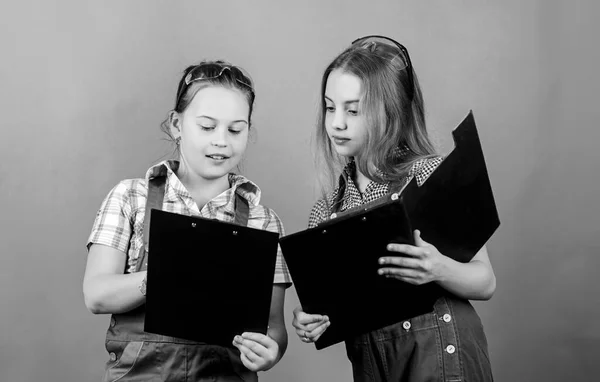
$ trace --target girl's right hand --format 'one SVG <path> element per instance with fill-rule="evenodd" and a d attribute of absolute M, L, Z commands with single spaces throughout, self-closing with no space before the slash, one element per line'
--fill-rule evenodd
<path fill-rule="evenodd" d="M 307 343 L 317 341 L 329 326 L 330 322 L 328 316 L 308 314 L 302 311 L 302 307 L 298 306 L 293 310 L 294 318 L 292 324 L 296 330 L 297 334 L 302 341 Z"/>

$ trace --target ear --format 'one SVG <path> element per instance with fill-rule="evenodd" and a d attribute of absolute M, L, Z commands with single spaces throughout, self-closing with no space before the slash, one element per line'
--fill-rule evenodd
<path fill-rule="evenodd" d="M 170 131 L 174 139 L 176 139 L 180 138 L 181 134 L 181 129 L 182 121 L 181 116 L 178 112 L 174 111 L 169 112 L 169 123 Z"/>

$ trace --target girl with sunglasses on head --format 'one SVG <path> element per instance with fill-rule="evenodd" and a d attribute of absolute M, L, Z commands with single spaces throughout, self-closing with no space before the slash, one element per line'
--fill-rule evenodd
<path fill-rule="evenodd" d="M 238 217 L 238 204 L 245 204 L 245 223 L 248 227 L 283 233 L 282 223 L 274 211 L 259 204 L 261 192 L 257 185 L 243 176 L 232 172 L 243 156 L 247 145 L 255 94 L 251 78 L 241 69 L 218 60 L 188 67 L 179 83 L 174 107 L 161 127 L 176 144 L 179 159 L 164 161 L 150 168 L 143 179 L 130 179 L 119 182 L 109 193 L 98 211 L 88 243 L 88 256 L 83 285 L 86 307 L 95 314 L 112 314 L 105 345 L 109 354 L 104 381 L 154 380 L 169 381 L 257 381 L 257 371 L 268 370 L 278 362 L 286 350 L 287 340 L 283 312 L 285 289 L 292 284 L 279 248 L 276 263 L 267 335 L 256 333 L 241 333 L 233 338 L 231 347 L 211 345 L 148 333 L 143 331 L 147 265 L 146 238 L 144 234 L 148 221 L 145 205 L 155 203 L 155 181 L 163 182 L 164 201 L 158 205 L 165 211 L 233 223 Z"/>
<path fill-rule="evenodd" d="M 420 186 L 443 160 L 434 151 L 426 130 L 422 94 L 406 48 L 392 39 L 381 36 L 368 36 L 355 41 L 328 66 L 322 78 L 320 108 L 316 140 L 321 159 L 318 167 L 334 189 L 315 204 L 310 214 L 309 229 L 327 220 L 332 215 L 373 201 L 388 194 L 392 187 L 401 187 L 415 178 Z M 416 230 L 414 234 L 415 246 L 390 243 L 387 248 L 390 255 L 380 259 L 379 275 L 417 285 L 436 283 L 441 289 L 431 312 L 346 340 L 347 355 L 352 364 L 354 381 L 492 381 L 492 376 L 486 339 L 480 319 L 468 300 L 486 300 L 492 298 L 496 285 L 495 276 L 485 246 L 467 263 L 460 263 L 442 254 Z M 294 310 L 293 325 L 302 342 L 315 342 L 330 325 L 329 317 L 313 312 L 305 312 L 299 307 Z M 336 182 L 334 174 L 338 168 L 343 168 Z M 400 295 L 396 303 L 403 303 Z"/>

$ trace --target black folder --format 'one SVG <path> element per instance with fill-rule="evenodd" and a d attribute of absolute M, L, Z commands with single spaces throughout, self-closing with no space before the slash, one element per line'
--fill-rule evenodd
<path fill-rule="evenodd" d="M 200 342 L 231 347 L 234 336 L 246 331 L 266 334 L 269 316 L 279 235 L 271 232 L 203 218 L 187 216 L 153 209 L 151 215 L 148 264 L 145 331 Z"/>
<path fill-rule="evenodd" d="M 434 283 L 416 286 L 378 275 L 378 258 L 395 254 L 386 250 L 388 243 L 406 243 L 414 245 L 412 230 L 419 229 L 424 240 L 436 246 L 442 254 L 461 262 L 468 262 L 490 238 L 500 223 L 472 111 L 453 132 L 455 147 L 420 188 L 414 179 L 398 193 L 388 195 L 376 201 L 348 211 L 313 228 L 280 238 L 282 250 L 304 311 L 308 313 L 329 315 L 331 325 L 315 344 L 317 349 L 322 349 L 358 335 L 431 311 L 435 300 L 444 292 Z"/>

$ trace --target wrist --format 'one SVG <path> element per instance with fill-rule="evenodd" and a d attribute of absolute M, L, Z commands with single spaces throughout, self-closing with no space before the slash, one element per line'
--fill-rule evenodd
<path fill-rule="evenodd" d="M 434 281 L 438 283 L 442 283 L 446 282 L 449 278 L 451 273 L 452 263 L 454 260 L 440 253 L 437 264 L 435 273 L 434 274 Z"/>

